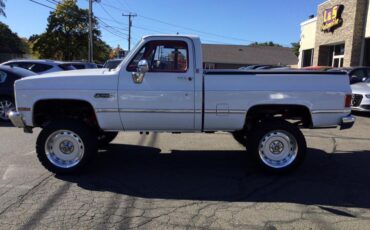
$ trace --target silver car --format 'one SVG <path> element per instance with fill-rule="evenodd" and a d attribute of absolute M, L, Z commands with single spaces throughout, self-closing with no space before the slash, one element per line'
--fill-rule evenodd
<path fill-rule="evenodd" d="M 3 65 L 14 67 L 18 67 L 23 68 L 38 74 L 42 74 L 60 71 L 73 70 L 77 70 L 72 65 L 64 62 L 58 61 L 49 60 L 45 60 L 39 59 L 41 60 L 26 59 L 22 59 L 18 60 L 11 60 L 0 64 Z"/>
<path fill-rule="evenodd" d="M 370 112 L 370 79 L 369 77 L 366 81 L 359 83 L 353 84 L 351 85 L 352 91 L 352 110 L 357 111 L 363 111 Z"/>

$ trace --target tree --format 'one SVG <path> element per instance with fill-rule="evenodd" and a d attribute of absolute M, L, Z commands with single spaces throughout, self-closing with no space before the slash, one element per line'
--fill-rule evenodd
<path fill-rule="evenodd" d="M 278 47 L 282 47 L 282 45 L 274 43 L 275 42 L 270 41 L 268 42 L 259 43 L 261 42 L 256 42 L 249 44 L 252 46 L 267 46 Z"/>
<path fill-rule="evenodd" d="M 11 31 L 9 27 L 5 24 L 1 22 L 0 23 L 0 52 L 5 53 L 10 53 L 21 54 L 28 53 L 28 46 L 27 42 L 22 39 L 15 33 Z"/>
<path fill-rule="evenodd" d="M 300 42 L 293 42 L 295 43 L 291 43 L 293 52 L 294 52 L 297 57 L 299 56 L 300 52 Z"/>
<path fill-rule="evenodd" d="M 5 10 L 5 0 L 0 0 L 0 17 L 1 15 L 5 17 L 6 17 Z"/>
<path fill-rule="evenodd" d="M 125 51 L 118 45 L 116 48 L 112 49 L 109 55 L 109 58 L 112 59 L 117 58 L 121 58 L 125 56 Z"/>
<path fill-rule="evenodd" d="M 56 10 L 51 12 L 48 18 L 48 24 L 45 32 L 38 36 L 34 36 L 29 39 L 33 41 L 33 51 L 34 51 L 40 54 L 40 58 L 54 59 L 59 60 L 82 60 L 87 58 L 88 48 L 88 10 L 79 8 L 77 4 L 77 0 L 63 0 L 57 5 Z M 94 16 L 93 21 L 94 59 L 101 63 L 109 57 L 110 48 L 106 43 L 101 40 L 101 33 L 98 27 L 98 22 Z"/>

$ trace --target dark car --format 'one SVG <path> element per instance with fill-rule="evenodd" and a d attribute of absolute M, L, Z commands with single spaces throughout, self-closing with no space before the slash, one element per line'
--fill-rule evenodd
<path fill-rule="evenodd" d="M 77 69 L 94 69 L 98 68 L 97 64 L 88 62 L 78 61 L 72 61 L 70 62 L 68 61 L 63 63 L 68 64 L 72 66 Z"/>
<path fill-rule="evenodd" d="M 349 75 L 350 79 L 350 84 L 354 84 L 364 82 L 369 78 L 370 78 L 370 67 L 351 67 L 353 68 L 349 68 L 333 69 L 329 71 L 340 71 L 345 72 Z"/>
<path fill-rule="evenodd" d="M 121 63 L 123 59 L 111 59 L 107 61 L 106 62 L 103 67 L 103 68 L 114 69 Z"/>
<path fill-rule="evenodd" d="M 13 111 L 15 110 L 14 95 L 14 82 L 19 79 L 30 76 L 36 75 L 35 73 L 25 69 L 17 67 L 4 66 L 0 66 L 0 121 L 9 121 L 8 116 L 8 112 Z"/>

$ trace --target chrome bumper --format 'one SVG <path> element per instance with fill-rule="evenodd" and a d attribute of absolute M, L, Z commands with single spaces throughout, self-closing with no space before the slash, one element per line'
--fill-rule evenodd
<path fill-rule="evenodd" d="M 15 127 L 21 128 L 25 128 L 25 124 L 22 118 L 22 115 L 20 113 L 16 111 L 13 111 L 8 114 L 10 120 Z"/>
<path fill-rule="evenodd" d="M 355 116 L 349 115 L 345 117 L 342 117 L 340 127 L 341 130 L 346 129 L 347 129 L 351 128 L 354 124 L 356 120 Z"/>

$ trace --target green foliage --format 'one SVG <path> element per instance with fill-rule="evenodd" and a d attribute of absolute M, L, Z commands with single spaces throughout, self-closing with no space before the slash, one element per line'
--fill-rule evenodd
<path fill-rule="evenodd" d="M 300 50 L 300 42 L 293 42 L 295 43 L 291 43 L 293 52 L 294 52 L 297 57 L 299 56 Z"/>
<path fill-rule="evenodd" d="M 282 47 L 282 45 L 274 43 L 275 42 L 270 41 L 268 42 L 259 43 L 261 42 L 256 42 L 249 44 L 252 46 L 267 46 L 278 47 Z"/>
<path fill-rule="evenodd" d="M 0 0 L 0 16 L 2 16 L 6 17 L 5 8 L 5 0 Z"/>
<path fill-rule="evenodd" d="M 64 0 L 59 4 L 57 5 L 56 10 L 51 12 L 48 18 L 48 24 L 46 30 L 43 34 L 37 36 L 33 36 L 29 39 L 33 41 L 33 50 L 40 54 L 40 58 L 62 60 L 80 60 L 87 59 L 88 53 L 88 10 L 82 9 L 77 6 L 76 0 Z M 93 17 L 94 59 L 99 62 L 104 62 L 109 56 L 110 47 L 100 39 L 101 33 L 97 27 L 98 25 L 97 19 Z"/>
<path fill-rule="evenodd" d="M 14 53 L 21 54 L 28 53 L 28 45 L 26 40 L 19 38 L 17 34 L 11 31 L 9 27 L 5 24 L 1 22 L 0 23 L 0 52 L 3 53 Z"/>

